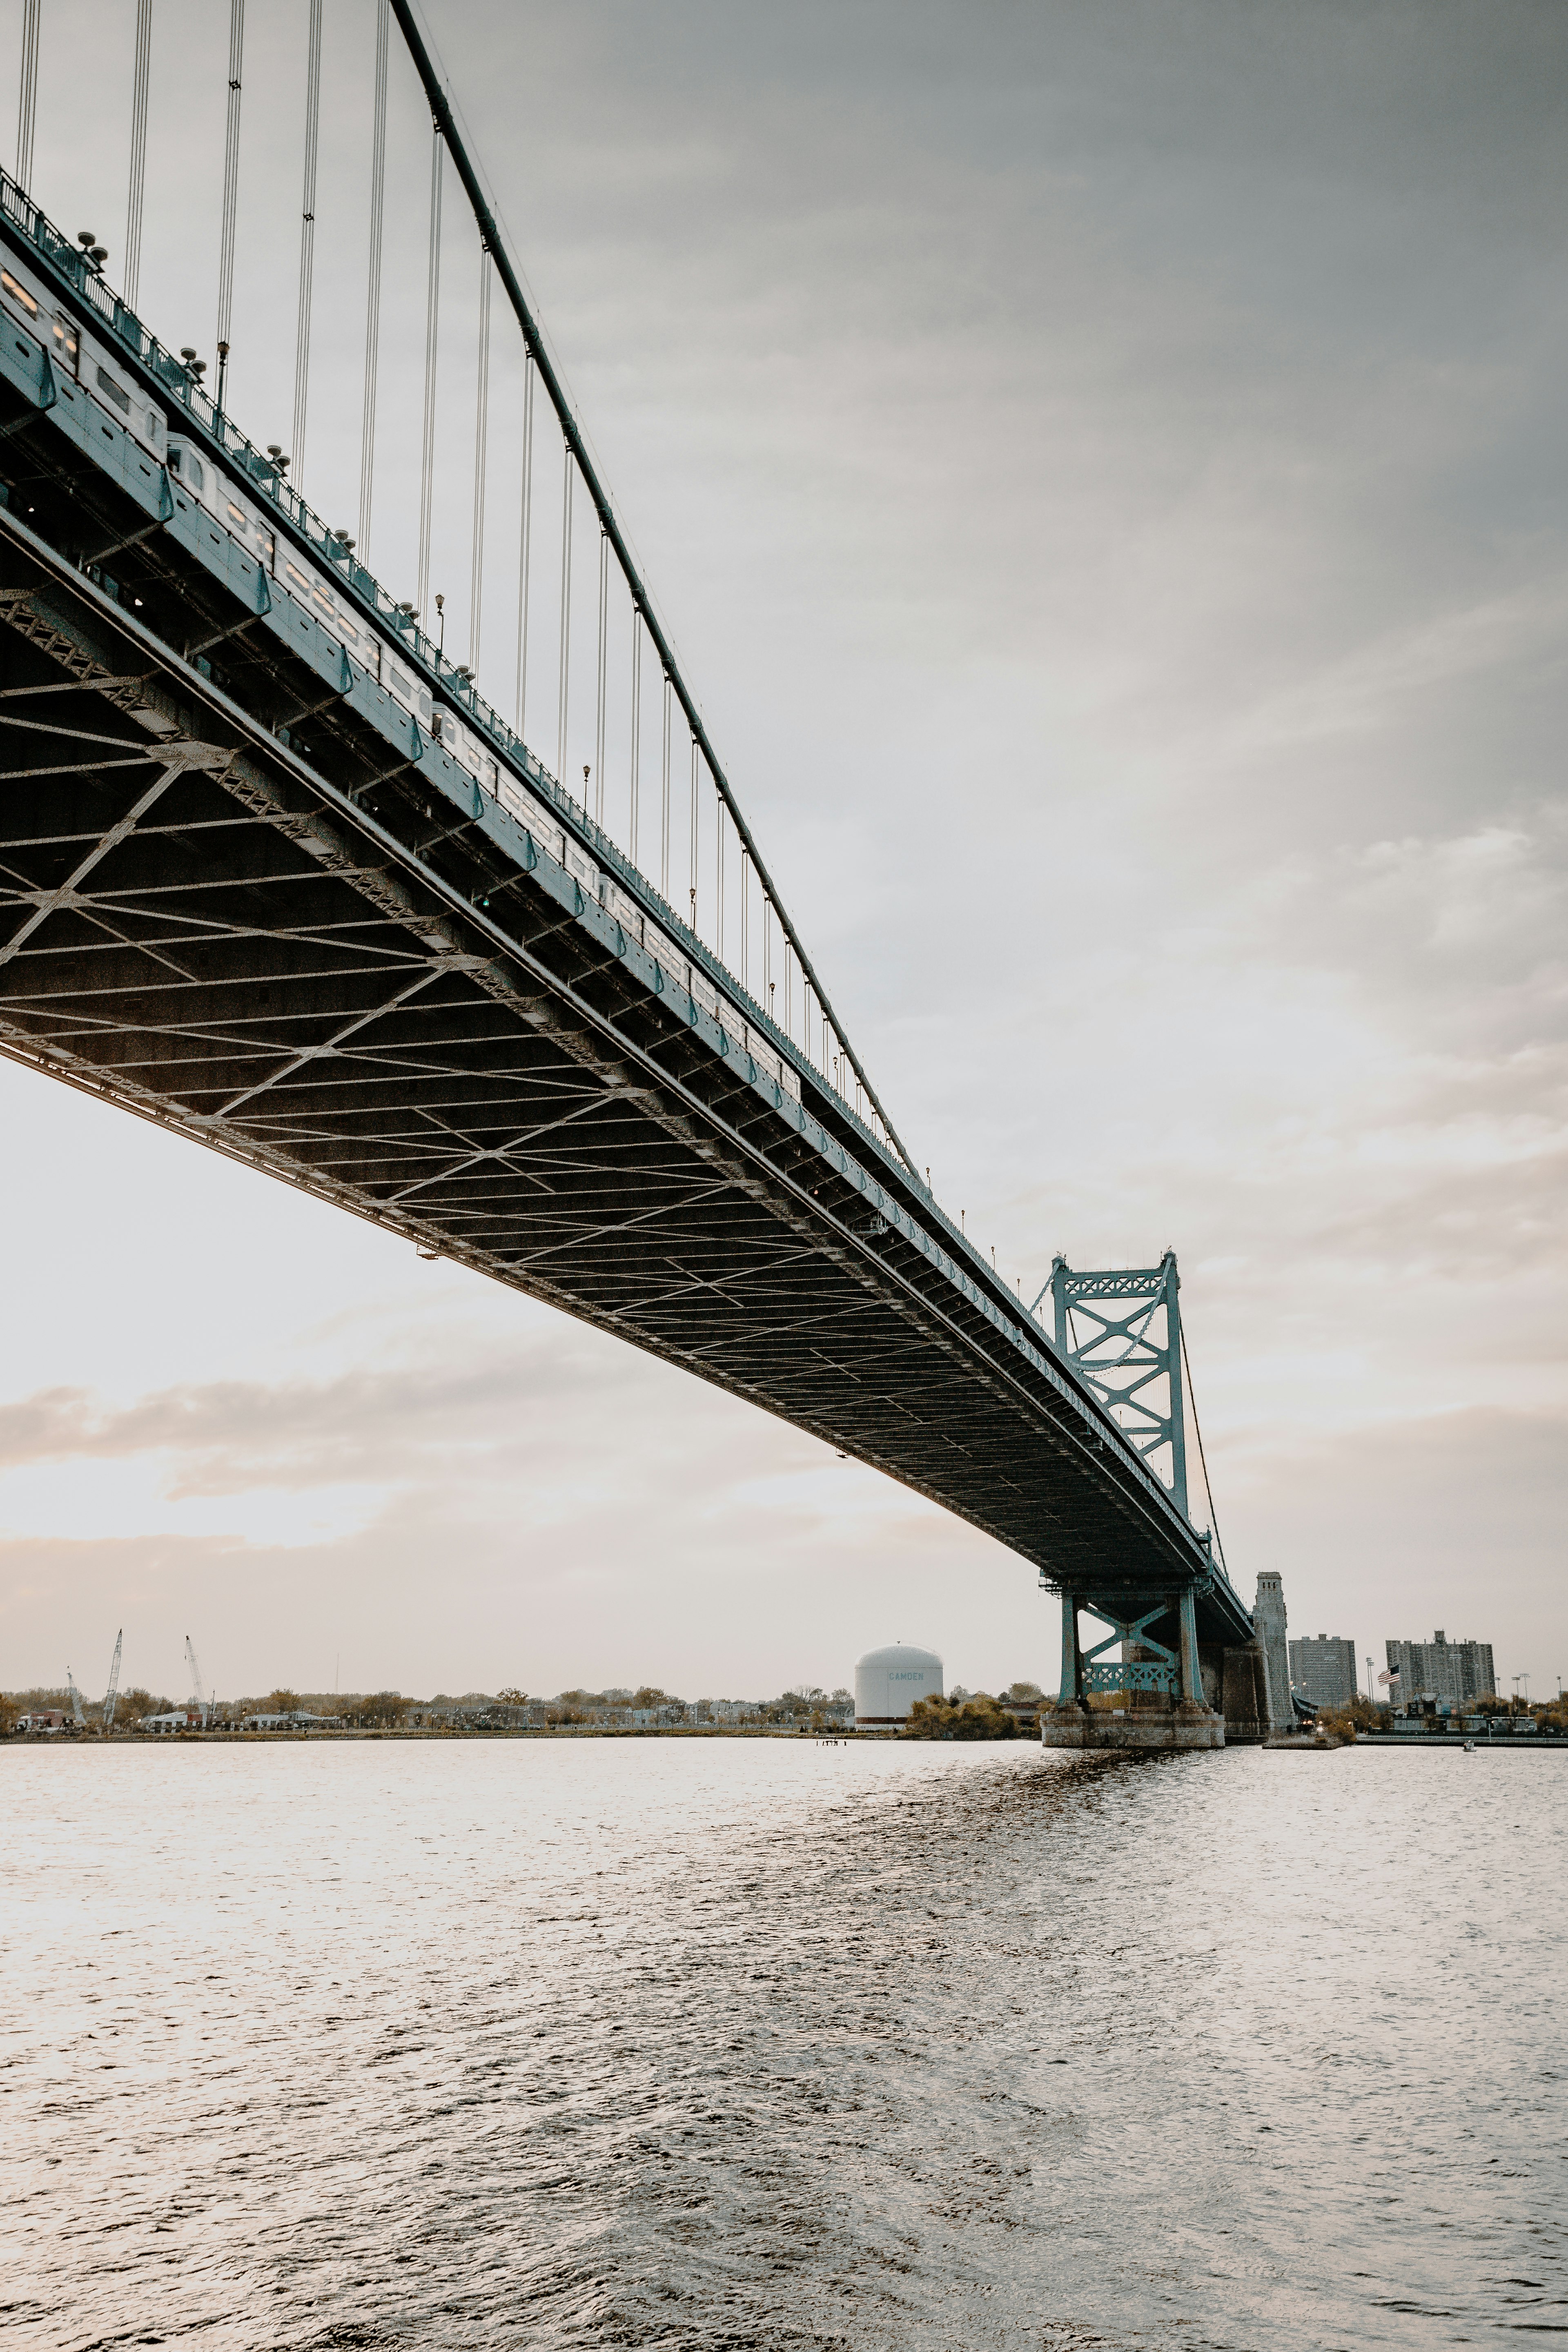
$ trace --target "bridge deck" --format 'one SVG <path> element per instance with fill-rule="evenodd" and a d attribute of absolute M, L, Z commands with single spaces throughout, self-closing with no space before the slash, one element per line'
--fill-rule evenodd
<path fill-rule="evenodd" d="M 0 1048 L 642 1346 L 855 1454 L 983 1528 L 1065 1584 L 1127 1605 L 1196 1581 L 1209 1633 L 1245 1639 L 1250 1621 L 1167 1496 L 1011 1295 L 956 1238 L 923 1192 L 809 1071 L 798 1104 L 515 822 L 432 743 L 409 744 L 335 644 L 287 599 L 258 614 L 255 587 L 215 568 L 146 489 L 44 409 L 15 371 L 1 383 L 0 701 L 6 749 L 0 796 Z"/>

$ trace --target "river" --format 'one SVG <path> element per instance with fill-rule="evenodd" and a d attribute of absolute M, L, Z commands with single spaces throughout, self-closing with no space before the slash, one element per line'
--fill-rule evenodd
<path fill-rule="evenodd" d="M 679 2352 L 1135 2347 L 1444 2347 L 1568 2328 L 1563 1879 L 1568 1758 L 1247 1751 L 1130 1762 L 1015 1748 L 595 1739 L 21 1748 L 0 1753 L 1 2107 L 0 2332 L 17 2346 L 256 2347 L 657 2347 Z"/>

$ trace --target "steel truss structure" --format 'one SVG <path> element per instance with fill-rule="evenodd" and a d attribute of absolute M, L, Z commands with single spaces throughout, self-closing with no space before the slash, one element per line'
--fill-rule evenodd
<path fill-rule="evenodd" d="M 1057 1349 L 1076 1368 L 1143 1459 L 1160 1470 L 1184 1516 L 1188 1513 L 1178 1273 L 1174 1253 L 1167 1250 L 1155 1268 L 1075 1271 L 1058 1253 L 1053 1261 L 1050 1281 Z"/>
<path fill-rule="evenodd" d="M 1054 1587 L 1100 1597 L 1128 1623 L 1181 1593 L 1215 1641 L 1250 1638 L 1251 1618 L 1142 1454 L 902 1165 L 804 1065 L 798 1101 L 493 799 L 394 710 L 307 611 L 269 601 L 183 522 L 167 478 L 67 403 L 45 399 L 48 365 L 13 334 L 0 369 L 0 1051 L 630 1341 L 881 1469 L 1037 1564 Z"/>

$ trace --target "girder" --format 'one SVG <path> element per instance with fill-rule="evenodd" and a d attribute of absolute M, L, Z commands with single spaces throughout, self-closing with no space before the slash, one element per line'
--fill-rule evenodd
<path fill-rule="evenodd" d="M 807 1070 L 798 1103 L 743 1049 L 449 761 L 394 759 L 343 659 L 339 691 L 321 693 L 334 663 L 301 621 L 285 638 L 172 538 L 133 532 L 134 504 L 11 384 L 0 384 L 9 437 L 0 446 L 0 1050 L 607 1330 L 835 1444 L 997 1538 L 1062 1589 L 1107 1596 L 1128 1622 L 1193 1588 L 1215 1631 L 1245 1639 L 1251 1622 L 1181 1512 L 1047 1336 L 909 1174 Z M 120 533 L 125 579 L 110 595 L 70 554 Z"/>

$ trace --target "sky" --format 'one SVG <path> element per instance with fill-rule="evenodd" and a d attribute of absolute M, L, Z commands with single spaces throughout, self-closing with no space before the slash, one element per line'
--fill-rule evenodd
<path fill-rule="evenodd" d="M 426 21 L 558 361 L 737 791 L 860 1055 L 942 1202 L 1033 1297 L 1058 1249 L 1076 1265 L 1148 1265 L 1173 1246 L 1216 1516 L 1236 1583 L 1281 1571 L 1293 1632 L 1346 1635 L 1381 1668 L 1387 1638 L 1479 1637 L 1540 1697 L 1568 1670 L 1564 1568 L 1564 624 L 1568 20 L 1556 5 L 1091 0 L 761 6 L 426 4 Z M 931 1644 L 969 1686 L 1056 1675 L 1057 1613 L 1026 1563 L 855 1463 L 632 1350 L 28 1072 L 0 1066 L 10 1307 L 0 1352 L 0 1682 L 100 1681 L 123 1623 L 127 1678 L 180 1692 L 187 1632 L 217 1689 L 661 1685 L 690 1697 L 845 1683 L 860 1651 L 896 1637 Z M 370 0 L 327 0 L 305 491 L 331 522 L 358 516 L 374 10 Z M 255 440 L 291 442 L 307 7 L 254 0 L 247 16 L 231 407 Z M 142 314 L 167 343 L 213 351 L 227 12 L 156 0 Z M 44 0 L 34 194 L 65 229 L 96 228 L 118 283 L 125 233 L 132 0 Z M 397 593 L 415 594 L 429 123 L 395 45 L 371 564 Z M 448 647 L 469 643 L 479 248 L 447 178 L 433 583 L 448 595 Z M 498 303 L 490 387 L 480 687 L 514 712 L 521 364 Z M 560 442 L 542 415 L 535 443 L 536 567 L 559 565 Z M 525 732 L 555 764 L 554 653 L 542 620 L 531 641 Z M 590 643 L 593 549 L 578 536 L 576 629 Z M 0 56 L 16 57 L 21 0 L 0 0 Z"/>

